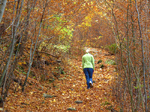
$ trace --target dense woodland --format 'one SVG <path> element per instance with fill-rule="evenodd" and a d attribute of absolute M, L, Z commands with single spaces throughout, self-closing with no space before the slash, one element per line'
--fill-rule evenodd
<path fill-rule="evenodd" d="M 117 73 L 110 86 L 110 95 L 119 107 L 115 110 L 109 109 L 113 112 L 115 111 L 126 112 L 148 112 L 150 109 L 150 0 L 0 0 L 0 80 L 1 102 L 3 107 L 9 111 L 14 110 L 6 106 L 8 102 L 4 103 L 10 95 L 19 91 L 23 94 L 29 87 L 31 82 L 37 81 L 40 85 L 48 82 L 52 84 L 58 80 L 61 75 L 70 75 L 69 67 L 71 67 L 70 60 L 75 59 L 80 59 L 81 62 L 81 57 L 84 53 L 84 48 L 87 47 L 99 49 L 108 51 L 108 55 L 115 56 L 114 60 L 115 62 L 115 69 Z M 74 69 L 73 73 L 77 71 Z M 56 109 L 55 111 L 61 111 Z M 94 111 L 98 112 L 98 109 Z"/>

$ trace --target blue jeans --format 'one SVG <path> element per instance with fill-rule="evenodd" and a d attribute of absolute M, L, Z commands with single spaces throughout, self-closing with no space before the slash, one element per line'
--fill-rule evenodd
<path fill-rule="evenodd" d="M 93 83 L 92 77 L 93 73 L 93 68 L 84 68 L 84 71 L 87 83 L 87 89 L 91 88 L 90 87 L 89 81 L 90 82 L 91 81 Z"/>

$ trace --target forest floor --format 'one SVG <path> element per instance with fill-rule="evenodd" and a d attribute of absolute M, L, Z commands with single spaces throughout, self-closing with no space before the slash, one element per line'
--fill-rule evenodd
<path fill-rule="evenodd" d="M 82 60 L 80 56 L 80 58 L 76 58 L 69 60 L 70 64 L 68 68 L 69 74 L 67 74 L 61 75 L 59 79 L 54 81 L 53 83 L 40 83 L 36 80 L 31 78 L 28 79 L 28 82 L 31 82 L 26 87 L 24 92 L 21 91 L 21 87 L 17 87 L 19 88 L 14 94 L 13 90 L 9 91 L 9 93 L 5 103 L 4 108 L 8 112 L 66 112 L 75 111 L 75 110 L 79 112 L 112 112 L 119 111 L 119 108 L 116 101 L 112 96 L 112 85 L 117 74 L 116 70 L 115 69 L 116 65 L 110 65 L 105 63 L 106 60 L 111 59 L 115 59 L 114 55 L 108 55 L 109 53 L 104 50 L 100 49 L 94 49 L 93 47 L 92 52 L 93 56 L 94 54 L 95 62 L 95 70 L 93 76 L 93 81 L 94 81 L 93 85 L 94 87 L 90 89 L 87 89 L 85 76 L 82 70 L 82 65 L 81 67 Z M 101 58 L 102 62 L 98 64 L 97 63 Z M 102 63 L 104 66 L 103 68 L 99 68 Z"/>

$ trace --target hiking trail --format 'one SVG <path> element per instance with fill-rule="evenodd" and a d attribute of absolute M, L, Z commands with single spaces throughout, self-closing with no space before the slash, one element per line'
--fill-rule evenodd
<path fill-rule="evenodd" d="M 30 79 L 29 79 L 32 83 L 33 84 L 27 86 L 25 92 L 23 93 L 19 91 L 8 96 L 6 100 L 5 107 L 8 111 L 15 112 L 48 112 L 64 112 L 75 111 L 75 110 L 79 112 L 107 112 L 119 110 L 119 107 L 118 109 L 115 99 L 110 95 L 112 94 L 111 87 L 113 80 L 117 74 L 115 69 L 116 65 L 106 64 L 105 62 L 110 59 L 113 60 L 115 59 L 114 55 L 109 55 L 109 53 L 104 50 L 101 49 L 91 48 L 93 56 L 94 56 L 95 60 L 95 70 L 93 76 L 93 88 L 87 90 L 87 88 L 85 76 L 82 70 L 82 59 L 80 58 L 68 60 L 70 61 L 70 70 L 69 68 L 70 73 L 68 74 L 63 75 L 58 79 L 60 80 L 55 80 L 54 83 L 48 84 L 38 84 L 38 82 L 34 80 Z M 102 60 L 102 62 L 98 63 L 99 60 Z"/>

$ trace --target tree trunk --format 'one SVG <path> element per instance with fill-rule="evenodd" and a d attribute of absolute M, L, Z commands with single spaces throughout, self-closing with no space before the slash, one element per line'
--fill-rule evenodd
<path fill-rule="evenodd" d="M 0 21 L 1 23 L 2 19 L 5 8 L 7 0 L 0 0 Z"/>
<path fill-rule="evenodd" d="M 39 36 L 40 36 L 42 24 L 43 23 L 43 19 L 45 12 L 45 11 L 47 4 L 48 0 L 47 0 L 43 9 L 43 13 L 41 18 L 39 30 L 38 34 L 34 48 L 33 53 L 32 50 L 32 46 L 31 44 L 30 53 L 30 58 L 28 71 L 23 85 L 22 87 L 22 91 L 24 91 L 24 88 L 25 86 L 30 73 L 30 70 L 32 65 L 34 54 L 36 50 Z M 36 28 L 36 25 L 35 26 Z"/>
<path fill-rule="evenodd" d="M 148 112 L 147 103 L 147 97 L 146 84 L 146 74 L 145 61 L 144 50 L 144 46 L 142 34 L 141 23 L 140 19 L 140 15 L 137 4 L 137 0 L 135 0 L 135 5 L 138 16 L 138 22 L 140 35 L 141 45 L 142 52 L 141 50 L 142 54 L 142 63 L 143 77 L 143 83 L 144 87 L 145 99 L 145 112 Z"/>
<path fill-rule="evenodd" d="M 11 49 L 9 57 L 6 65 L 3 71 L 2 76 L 0 80 L 0 87 L 2 85 L 3 79 L 6 74 L 7 69 L 8 70 L 10 62 L 11 62 L 11 59 L 13 55 L 15 43 L 16 38 L 15 40 L 16 36 L 16 32 L 18 28 L 20 22 L 20 18 L 21 14 L 24 1 L 25 0 L 22 0 L 22 1 L 19 14 L 18 13 L 17 22 L 16 20 L 14 28 L 12 28 L 12 39 L 13 37 L 12 41 L 11 45 L 12 43 L 11 48 Z M 18 3 L 18 5 L 19 5 L 19 4 Z"/>

